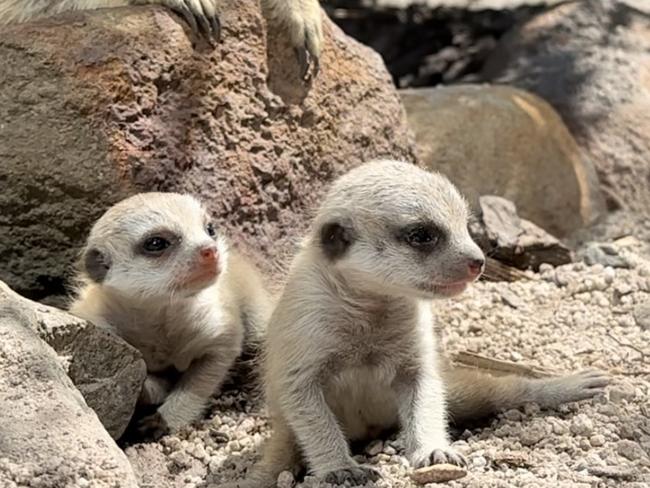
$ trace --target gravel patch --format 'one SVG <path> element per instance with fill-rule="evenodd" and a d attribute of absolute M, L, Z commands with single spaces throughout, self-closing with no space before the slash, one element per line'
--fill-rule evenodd
<path fill-rule="evenodd" d="M 446 484 L 454 488 L 524 487 L 529 488 L 592 487 L 645 488 L 650 484 L 650 334 L 647 315 L 650 302 L 650 262 L 644 240 L 650 233 L 647 219 L 638 218 L 628 225 L 603 225 L 594 236 L 600 242 L 607 242 L 629 265 L 625 267 L 590 266 L 581 262 L 554 268 L 544 265 L 538 274 L 528 273 L 529 279 L 513 283 L 478 283 L 457 299 L 435 303 L 438 319 L 443 326 L 444 343 L 449 352 L 466 351 L 565 373 L 596 367 L 610 372 L 614 379 L 606 394 L 588 401 L 566 405 L 556 410 L 541 410 L 535 405 L 508 411 L 479 423 L 456 430 L 454 446 L 469 458 L 468 476 Z M 142 487 L 175 487 L 198 488 L 239 477 L 258 459 L 261 445 L 270 428 L 256 393 L 232 388 L 215 401 L 207 420 L 177 435 L 164 437 L 158 443 L 136 444 L 125 449 L 138 474 Z M 373 442 L 360 450 L 357 459 L 378 468 L 385 478 L 372 486 L 387 488 L 414 487 L 399 438 L 393 437 Z M 283 473 L 278 482 L 282 488 L 296 484 L 290 473 Z M 308 477 L 297 487 L 332 486 Z M 582 250 L 590 243 L 581 239 Z"/>

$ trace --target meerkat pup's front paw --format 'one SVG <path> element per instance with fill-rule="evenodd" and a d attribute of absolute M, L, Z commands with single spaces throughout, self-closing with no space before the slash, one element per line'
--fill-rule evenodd
<path fill-rule="evenodd" d="M 412 467 L 416 469 L 438 464 L 450 464 L 463 467 L 467 466 L 467 461 L 463 455 L 458 453 L 449 447 L 436 449 L 425 452 L 413 454 L 411 461 Z"/>
<path fill-rule="evenodd" d="M 362 486 L 368 483 L 377 481 L 381 478 L 381 474 L 374 469 L 366 466 L 358 465 L 349 467 L 333 470 L 325 474 L 322 478 L 326 483 L 341 485 L 345 483 L 349 483 L 353 486 Z"/>
<path fill-rule="evenodd" d="M 221 33 L 221 24 L 216 9 L 216 0 L 133 0 L 133 4 L 159 4 L 165 6 L 182 17 L 188 24 L 193 31 L 203 35 L 210 43 L 219 42 Z"/>
<path fill-rule="evenodd" d="M 262 4 L 266 18 L 284 29 L 296 54 L 300 66 L 302 79 L 308 79 L 316 76 L 319 70 L 321 53 L 323 41 L 322 14 L 318 0 L 263 0 Z"/>
<path fill-rule="evenodd" d="M 170 433 L 170 429 L 167 423 L 163 417 L 158 411 L 153 414 L 142 418 L 138 423 L 138 431 L 143 437 L 153 439 L 151 440 L 157 441 L 166 434 Z"/>

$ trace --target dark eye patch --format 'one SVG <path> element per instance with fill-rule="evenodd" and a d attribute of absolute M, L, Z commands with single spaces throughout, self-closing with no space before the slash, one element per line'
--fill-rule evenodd
<path fill-rule="evenodd" d="M 159 230 L 153 231 L 146 235 L 136 246 L 135 253 L 141 255 L 148 257 L 160 257 L 179 244 L 181 240 L 181 237 L 175 233 L 167 229 L 161 229 Z"/>
<path fill-rule="evenodd" d="M 444 231 L 434 224 L 428 222 L 426 223 L 418 223 L 412 224 L 403 228 L 399 231 L 399 239 L 410 247 L 423 252 L 430 252 L 437 247 L 440 242 L 444 239 L 445 235 Z"/>
<path fill-rule="evenodd" d="M 211 222 L 206 225 L 206 231 L 210 237 L 215 237 L 216 235 L 216 230 L 214 225 Z"/>

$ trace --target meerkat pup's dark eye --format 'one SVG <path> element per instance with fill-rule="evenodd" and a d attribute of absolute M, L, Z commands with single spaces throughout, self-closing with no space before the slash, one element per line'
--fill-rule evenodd
<path fill-rule="evenodd" d="M 440 234 L 438 230 L 431 226 L 419 225 L 408 229 L 407 229 L 404 235 L 404 239 L 408 245 L 416 249 L 421 249 L 426 250 L 431 249 L 436 246 L 440 238 Z"/>
<path fill-rule="evenodd" d="M 208 223 L 206 226 L 206 232 L 207 232 L 209 236 L 214 237 L 216 236 L 216 231 L 214 226 L 212 223 Z"/>
<path fill-rule="evenodd" d="M 171 245 L 170 241 L 162 237 L 158 236 L 154 236 L 146 239 L 143 244 L 143 249 L 146 253 L 151 254 L 160 254 Z"/>

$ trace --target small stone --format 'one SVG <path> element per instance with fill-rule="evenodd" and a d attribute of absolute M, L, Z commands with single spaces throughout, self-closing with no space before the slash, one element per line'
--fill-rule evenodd
<path fill-rule="evenodd" d="M 277 482 L 277 488 L 293 488 L 296 483 L 295 479 L 293 475 L 290 471 L 283 471 L 278 475 Z"/>
<path fill-rule="evenodd" d="M 478 455 L 476 456 L 472 456 L 470 459 L 471 466 L 474 468 L 481 468 L 486 466 L 487 464 L 487 460 L 482 456 Z"/>
<path fill-rule="evenodd" d="M 510 409 L 512 410 L 507 410 L 503 415 L 507 420 L 516 421 L 518 422 L 523 420 L 524 419 L 524 415 L 520 411 L 515 409 Z"/>
<path fill-rule="evenodd" d="M 590 442 L 591 446 L 596 447 L 600 447 L 604 445 L 606 440 L 604 436 L 599 434 L 590 437 Z"/>
<path fill-rule="evenodd" d="M 529 458 L 526 453 L 522 452 L 510 452 L 506 453 L 502 453 L 496 456 L 494 459 L 495 464 L 502 464 L 506 465 L 510 467 L 519 468 L 524 468 L 530 466 Z"/>
<path fill-rule="evenodd" d="M 636 305 L 633 311 L 633 315 L 637 325 L 643 330 L 650 330 L 650 300 L 645 301 Z"/>
<path fill-rule="evenodd" d="M 192 464 L 190 456 L 184 451 L 178 451 L 171 453 L 168 457 L 173 463 L 177 468 L 185 469 L 190 468 Z"/>
<path fill-rule="evenodd" d="M 467 471 L 463 468 L 455 465 L 447 464 L 439 464 L 415 470 L 410 475 L 411 479 L 418 484 L 439 483 L 450 481 L 462 478 L 467 475 Z"/>
<path fill-rule="evenodd" d="M 510 354 L 511 360 L 517 362 L 521 361 L 523 358 L 523 356 L 519 353 L 516 351 L 511 351 Z"/>
<path fill-rule="evenodd" d="M 572 418 L 570 429 L 574 435 L 590 436 L 592 433 L 594 428 L 593 421 L 585 414 L 579 414 Z"/>
<path fill-rule="evenodd" d="M 383 441 L 379 440 L 374 440 L 366 446 L 365 451 L 367 455 L 371 456 L 375 456 L 382 452 L 384 446 Z"/>
<path fill-rule="evenodd" d="M 636 476 L 635 470 L 632 468 L 621 467 L 615 466 L 593 466 L 588 468 L 588 471 L 591 475 L 603 478 L 609 478 L 618 480 L 625 481 L 633 480 Z"/>
<path fill-rule="evenodd" d="M 521 444 L 527 446 L 531 446 L 536 444 L 546 437 L 547 433 L 546 427 L 544 423 L 540 421 L 534 421 L 525 428 L 524 428 L 520 438 Z"/>
<path fill-rule="evenodd" d="M 611 388 L 609 395 L 610 401 L 614 403 L 618 404 L 625 400 L 628 402 L 633 401 L 636 395 L 636 391 L 635 386 L 628 382 L 622 382 Z"/>
<path fill-rule="evenodd" d="M 630 440 L 622 440 L 617 442 L 616 449 L 618 454 L 632 461 L 646 457 L 646 455 L 644 451 L 638 443 Z"/>

